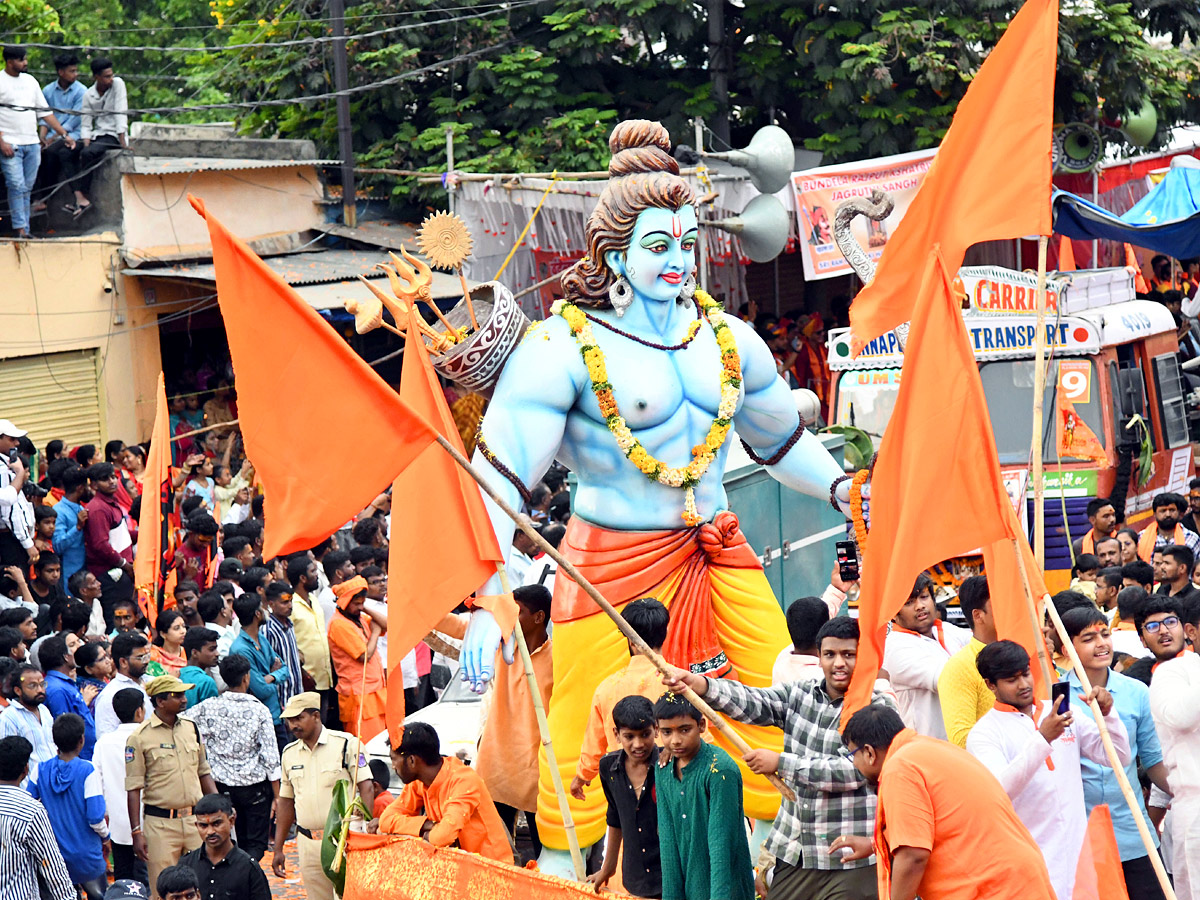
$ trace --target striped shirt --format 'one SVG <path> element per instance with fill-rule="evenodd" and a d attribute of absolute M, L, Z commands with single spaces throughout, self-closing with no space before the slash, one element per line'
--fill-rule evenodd
<path fill-rule="evenodd" d="M 0 713 L 0 737 L 20 736 L 32 743 L 33 751 L 29 760 L 29 780 L 36 783 L 39 764 L 56 756 L 57 752 L 52 736 L 53 716 L 47 706 L 39 704 L 37 716 L 18 702 L 13 702 Z"/>
<path fill-rule="evenodd" d="M 269 612 L 263 623 L 263 631 L 275 655 L 284 662 L 288 675 L 287 679 L 277 679 L 276 686 L 281 710 L 293 696 L 302 692 L 302 667 L 293 624 L 290 619 L 281 619 Z"/>
<path fill-rule="evenodd" d="M 25 791 L 14 785 L 0 784 L 0 872 L 5 873 L 0 880 L 0 900 L 39 900 L 38 874 L 39 870 L 53 900 L 74 900 L 76 893 L 51 828 L 45 809 Z"/>
<path fill-rule="evenodd" d="M 783 729 L 784 743 L 776 774 L 796 793 L 796 801 L 783 800 L 763 849 L 789 865 L 808 870 L 842 870 L 873 865 L 874 857 L 846 864 L 829 854 L 829 844 L 842 834 L 872 837 L 875 826 L 876 796 L 853 762 L 845 757 L 839 727 L 842 699 L 832 700 L 826 692 L 824 680 L 796 682 L 769 688 L 752 688 L 730 680 L 709 678 L 705 698 L 714 709 L 737 721 Z M 884 682 L 877 682 L 872 702 L 895 708 L 895 701 L 880 689 Z"/>

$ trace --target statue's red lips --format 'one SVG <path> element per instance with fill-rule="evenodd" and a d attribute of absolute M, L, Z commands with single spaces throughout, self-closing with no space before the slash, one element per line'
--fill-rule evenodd
<path fill-rule="evenodd" d="M 683 278 L 682 273 L 663 273 L 660 277 L 665 281 L 671 284 L 678 284 L 682 282 Z"/>

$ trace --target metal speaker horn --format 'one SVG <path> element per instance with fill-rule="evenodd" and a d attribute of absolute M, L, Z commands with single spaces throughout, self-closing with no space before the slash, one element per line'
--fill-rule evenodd
<path fill-rule="evenodd" d="M 769 194 L 761 194 L 750 201 L 739 216 L 705 223 L 709 226 L 738 236 L 745 254 L 753 261 L 760 263 L 771 261 L 780 254 L 786 245 L 789 231 L 789 216 L 781 201 Z"/>
<path fill-rule="evenodd" d="M 722 152 L 703 152 L 702 156 L 725 160 L 748 171 L 755 188 L 764 194 L 773 194 L 785 188 L 789 183 L 795 160 L 793 143 L 788 134 L 778 126 L 768 125 L 756 132 L 748 146 L 742 150 Z"/>
<path fill-rule="evenodd" d="M 1091 171 L 1099 161 L 1103 150 L 1103 142 L 1098 132 L 1086 123 L 1069 123 L 1059 129 L 1055 137 L 1058 146 L 1057 163 L 1057 170 L 1066 173 L 1083 173 Z"/>

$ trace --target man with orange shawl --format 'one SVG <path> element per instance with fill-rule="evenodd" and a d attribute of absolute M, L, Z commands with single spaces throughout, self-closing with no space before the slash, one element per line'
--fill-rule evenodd
<path fill-rule="evenodd" d="M 475 462 L 514 507 L 556 458 L 578 476 L 572 518 L 559 548 L 618 609 L 636 598 L 654 596 L 670 608 L 671 626 L 662 652 L 671 663 L 712 677 L 731 676 L 752 686 L 769 686 L 773 661 L 788 640 L 783 613 L 728 504 L 722 481 L 731 428 L 783 485 L 845 506 L 849 492 L 841 468 L 800 421 L 790 391 L 777 373 L 770 351 L 754 331 L 694 286 L 695 250 L 699 232 L 692 188 L 679 174 L 664 127 L 650 121 L 626 121 L 610 136 L 610 179 L 587 225 L 588 254 L 562 276 L 564 295 L 550 318 L 532 328 L 506 361 L 481 429 Z M 628 642 L 571 579 L 558 577 L 552 605 L 554 687 L 548 721 L 563 781 L 574 775 L 595 687 L 628 661 Z M 466 678 L 480 692 L 493 676 L 495 654 L 503 639 L 509 661 L 512 644 L 488 611 L 474 610 L 463 653 Z M 544 847 L 541 870 L 570 875 L 566 836 L 545 758 L 541 753 L 537 822 Z M 583 802 L 572 798 L 571 807 L 581 844 L 595 843 L 606 829 L 602 792 L 592 790 Z M 773 819 L 780 798 L 764 779 L 742 766 L 746 812 L 759 820 Z M 752 746 L 782 749 L 779 730 L 731 723 Z M 500 547 L 510 547 L 514 523 L 488 505 Z"/>
<path fill-rule="evenodd" d="M 376 646 L 387 626 L 382 614 L 368 611 L 364 605 L 368 585 L 363 577 L 356 576 L 332 587 L 338 608 L 328 626 L 329 643 L 333 664 L 338 678 L 339 714 L 345 730 L 365 742 L 385 730 L 386 689 L 384 681 L 384 669 Z"/>

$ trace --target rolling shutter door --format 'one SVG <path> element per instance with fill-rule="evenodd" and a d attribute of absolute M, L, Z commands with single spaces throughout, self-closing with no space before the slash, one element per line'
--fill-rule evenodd
<path fill-rule="evenodd" d="M 49 440 L 62 439 L 68 450 L 81 444 L 101 444 L 102 424 L 95 349 L 87 349 L 0 360 L 0 416 L 27 430 L 34 444 L 41 451 Z"/>

